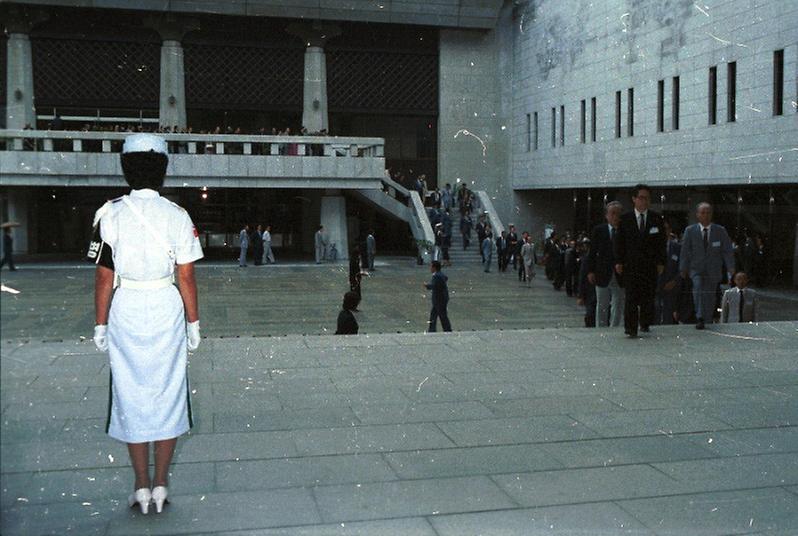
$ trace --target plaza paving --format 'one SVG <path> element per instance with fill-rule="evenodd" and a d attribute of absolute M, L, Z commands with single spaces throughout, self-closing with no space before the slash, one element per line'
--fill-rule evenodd
<path fill-rule="evenodd" d="M 0 351 L 2 535 L 76 534 L 125 535 L 153 534 L 274 535 L 616 535 L 786 535 L 798 532 L 798 322 L 766 322 L 755 325 L 723 325 L 700 333 L 689 326 L 656 327 L 639 340 L 625 339 L 619 330 L 555 329 L 482 330 L 432 334 L 387 332 L 345 337 L 328 335 L 247 337 L 247 314 L 226 319 L 224 339 L 207 323 L 202 346 L 191 356 L 190 373 L 196 427 L 178 445 L 170 488 L 172 503 L 163 514 L 143 516 L 126 506 L 133 479 L 125 447 L 103 434 L 108 390 L 108 358 L 74 335 L 87 321 L 72 299 L 90 308 L 89 271 L 45 271 L 35 292 L 21 276 L 14 284 L 22 291 L 11 308 L 4 293 Z M 579 325 L 579 309 L 541 283 L 529 291 L 531 306 L 502 291 L 515 280 L 492 274 L 467 301 L 454 325 L 484 322 L 495 314 L 500 322 L 535 321 Z M 426 270 L 385 266 L 371 279 L 373 302 L 363 312 L 398 318 L 424 323 L 427 301 L 419 292 Z M 208 267 L 199 269 L 202 290 L 219 294 L 217 304 L 203 302 L 204 319 L 215 305 L 219 319 L 234 310 L 252 311 L 243 282 L 254 283 L 256 273 Z M 331 302 L 306 315 L 336 313 L 341 282 L 322 283 L 336 268 L 298 267 L 307 285 L 274 291 L 287 300 Z M 69 287 L 50 308 L 45 294 L 60 284 Z M 37 333 L 50 321 L 66 323 L 58 329 Z M 404 278 L 410 290 L 402 295 L 395 284 Z M 284 313 L 297 318 L 299 304 Z M 32 295 L 28 313 L 20 302 Z M 531 317 L 535 305 L 546 310 Z"/>
<path fill-rule="evenodd" d="M 343 293 L 348 290 L 348 265 L 293 263 L 239 269 L 236 264 L 215 262 L 196 265 L 203 335 L 213 337 L 260 336 L 279 336 L 291 334 L 325 334 L 334 332 Z M 80 336 L 91 336 L 94 324 L 94 266 L 85 264 L 26 264 L 17 272 L 2 271 L 3 283 L 21 292 L 16 295 L 3 293 L 0 302 L 1 338 L 40 341 L 76 340 Z M 516 273 L 496 273 L 495 262 L 490 274 L 481 271 L 478 260 L 474 263 L 464 263 L 448 268 L 450 295 L 449 313 L 455 330 L 520 329 L 583 326 L 583 309 L 561 291 L 556 293 L 540 272 L 531 289 L 518 282 Z M 430 279 L 428 266 L 416 266 L 411 258 L 380 259 L 372 276 L 364 278 L 362 312 L 357 315 L 361 333 L 421 332 L 425 330 L 431 300 L 422 285 Z M 762 294 L 761 317 L 766 321 L 798 319 L 798 294 L 794 291 L 768 291 Z"/>

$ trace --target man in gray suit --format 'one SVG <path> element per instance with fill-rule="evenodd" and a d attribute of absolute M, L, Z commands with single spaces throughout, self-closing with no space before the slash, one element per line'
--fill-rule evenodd
<path fill-rule="evenodd" d="M 245 224 L 239 234 L 239 243 L 240 247 L 239 266 L 242 267 L 246 267 L 247 254 L 247 250 L 249 245 L 249 231 L 250 229 L 248 224 Z"/>
<path fill-rule="evenodd" d="M 321 264 L 325 257 L 325 251 L 327 243 L 323 233 L 324 227 L 320 224 L 314 237 L 315 255 L 315 260 L 316 264 Z"/>
<path fill-rule="evenodd" d="M 706 323 L 712 323 L 715 308 L 717 288 L 722 278 L 724 264 L 731 282 L 735 267 L 732 243 L 724 227 L 712 222 L 713 209 L 710 203 L 699 203 L 696 212 L 698 223 L 688 226 L 685 230 L 681 248 L 680 269 L 684 278 L 690 278 L 693 286 L 693 296 L 697 320 L 696 329 L 704 329 Z"/>

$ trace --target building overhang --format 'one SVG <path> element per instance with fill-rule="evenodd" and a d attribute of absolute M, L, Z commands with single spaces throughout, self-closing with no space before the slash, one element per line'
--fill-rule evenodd
<path fill-rule="evenodd" d="M 460 28 L 491 29 L 495 28 L 503 0 L 450 0 L 431 2 L 424 2 L 420 0 L 198 0 L 185 0 L 126 2 L 115 0 L 14 0 L 13 3 L 35 6 L 136 10 L 187 15 L 196 14 L 208 14 L 256 17 L 273 17 L 318 20 L 366 22 Z"/>

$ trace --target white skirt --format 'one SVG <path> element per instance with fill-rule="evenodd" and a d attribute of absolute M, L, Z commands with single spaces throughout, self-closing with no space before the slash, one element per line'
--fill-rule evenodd
<path fill-rule="evenodd" d="M 113 296 L 108 323 L 108 336 L 111 376 L 108 420 L 106 430 L 111 437 L 129 443 L 140 443 L 175 438 L 188 431 L 192 425 L 189 388 L 187 374 L 187 351 L 186 328 L 183 304 L 179 292 L 174 285 L 160 289 L 146 290 L 118 288 Z"/>

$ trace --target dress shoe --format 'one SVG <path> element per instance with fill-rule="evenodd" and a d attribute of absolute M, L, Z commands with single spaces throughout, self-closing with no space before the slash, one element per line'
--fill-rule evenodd
<path fill-rule="evenodd" d="M 638 335 L 636 331 L 625 331 L 626 336 L 630 338 L 637 338 L 638 336 Z"/>
<path fill-rule="evenodd" d="M 650 332 L 650 327 L 648 326 L 641 326 L 640 331 L 643 332 L 647 333 Z"/>
<path fill-rule="evenodd" d="M 130 495 L 129 500 L 129 507 L 133 508 L 137 503 L 139 506 L 142 514 L 147 514 L 150 503 L 152 499 L 152 491 L 148 488 L 138 488 L 134 493 Z"/>
<path fill-rule="evenodd" d="M 152 501 L 155 505 L 156 513 L 161 513 L 163 509 L 164 504 L 168 504 L 167 496 L 168 494 L 168 488 L 164 486 L 156 486 L 152 491 Z"/>
<path fill-rule="evenodd" d="M 705 328 L 705 324 L 703 320 L 704 319 L 698 319 L 696 326 L 696 329 L 699 330 L 704 330 Z"/>

